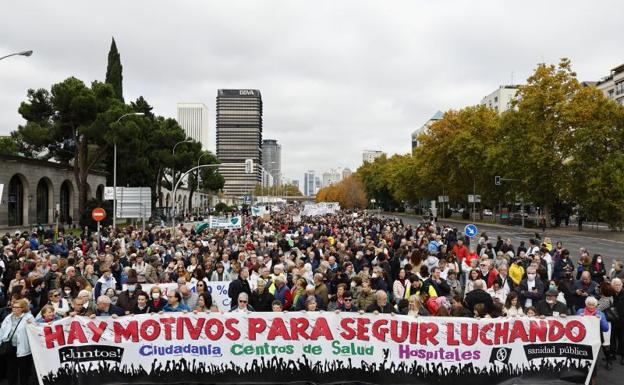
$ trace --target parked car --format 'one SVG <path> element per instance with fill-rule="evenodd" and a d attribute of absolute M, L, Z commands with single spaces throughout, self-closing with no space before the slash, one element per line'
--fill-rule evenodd
<path fill-rule="evenodd" d="M 490 209 L 484 209 L 483 212 L 483 216 L 493 216 L 493 211 Z"/>

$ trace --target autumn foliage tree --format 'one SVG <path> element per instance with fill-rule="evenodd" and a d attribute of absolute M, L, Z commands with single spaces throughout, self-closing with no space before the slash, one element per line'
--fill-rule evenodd
<path fill-rule="evenodd" d="M 347 177 L 338 183 L 324 188 L 319 191 L 316 196 L 316 202 L 336 202 L 340 203 L 341 208 L 350 209 L 365 208 L 368 202 L 366 194 L 362 183 L 357 176 L 352 175 Z"/>
<path fill-rule="evenodd" d="M 539 64 L 524 85 L 520 86 L 510 109 L 501 114 L 483 105 L 448 111 L 418 138 L 419 145 L 412 154 L 379 157 L 373 162 L 365 162 L 356 172 L 369 198 L 374 199 L 380 207 L 391 210 L 402 204 L 432 201 L 440 195 L 448 195 L 452 205 L 467 205 L 467 197 L 474 192 L 482 197 L 483 207 L 495 207 L 500 204 L 516 204 L 520 199 L 540 208 L 549 222 L 552 213 L 556 219 L 570 214 L 571 207 L 577 207 L 581 216 L 607 222 L 614 228 L 624 227 L 624 107 L 605 97 L 599 89 L 582 85 L 578 80 L 569 60 L 563 59 L 556 65 Z M 494 182 L 495 176 L 500 176 L 505 180 L 497 187 Z"/>

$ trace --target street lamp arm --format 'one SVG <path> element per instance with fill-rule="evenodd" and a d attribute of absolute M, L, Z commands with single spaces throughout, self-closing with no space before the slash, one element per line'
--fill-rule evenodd
<path fill-rule="evenodd" d="M 24 56 L 28 57 L 32 55 L 33 51 L 32 50 L 28 50 L 26 51 L 25 51 L 14 53 L 0 57 L 0 60 L 6 59 L 6 58 L 14 56 Z"/>

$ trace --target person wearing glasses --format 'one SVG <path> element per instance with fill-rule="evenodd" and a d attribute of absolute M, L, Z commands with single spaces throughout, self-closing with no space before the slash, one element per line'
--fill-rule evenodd
<path fill-rule="evenodd" d="M 182 302 L 182 294 L 177 290 L 169 290 L 167 293 L 167 303 L 162 310 L 165 312 L 186 312 L 190 311 L 190 308 Z"/>
<path fill-rule="evenodd" d="M 358 312 L 358 309 L 354 302 L 353 297 L 351 291 L 345 291 L 343 295 L 342 302 L 338 307 L 336 311 L 339 312 Z"/>
<path fill-rule="evenodd" d="M 48 300 L 49 300 L 48 304 L 52 306 L 57 314 L 61 317 L 65 317 L 70 310 L 69 302 L 65 299 L 61 297 L 60 290 L 56 289 L 48 292 Z"/>
<path fill-rule="evenodd" d="M 31 351 L 27 335 L 27 331 L 26 327 L 27 323 L 35 321 L 29 310 L 29 302 L 25 299 L 18 299 L 11 302 L 11 314 L 4 319 L 0 328 L 0 342 L 11 341 L 12 350 L 3 357 L 4 358 L 7 369 L 8 384 L 14 384 L 27 385 L 32 372 L 32 358 Z"/>
<path fill-rule="evenodd" d="M 253 307 L 249 304 L 249 297 L 247 293 L 243 292 L 241 292 L 238 296 L 237 304 L 236 304 L 232 307 L 231 312 L 239 312 L 243 313 L 251 311 L 254 311 Z"/>

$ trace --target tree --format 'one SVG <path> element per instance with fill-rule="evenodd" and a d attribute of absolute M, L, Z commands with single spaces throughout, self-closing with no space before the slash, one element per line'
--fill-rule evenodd
<path fill-rule="evenodd" d="M 85 212 L 87 198 L 87 178 L 91 170 L 99 163 L 114 141 L 116 132 L 110 128 L 113 121 L 125 111 L 125 106 L 117 99 L 111 86 L 95 81 L 89 88 L 79 79 L 72 77 L 53 85 L 49 91 L 42 89 L 28 91 L 28 100 L 21 103 L 18 111 L 26 121 L 25 125 L 19 126 L 17 132 L 12 134 L 18 141 L 22 153 L 45 159 L 53 158 L 64 164 L 73 163 L 74 175 L 78 191 L 79 213 Z"/>
<path fill-rule="evenodd" d="M 5 155 L 11 155 L 15 156 L 19 155 L 19 145 L 13 136 L 0 136 L 0 154 Z"/>
<path fill-rule="evenodd" d="M 363 208 L 367 207 L 368 200 L 362 183 L 356 175 L 350 175 L 338 183 L 324 188 L 319 191 L 316 196 L 316 202 L 339 202 L 341 207 L 346 209 Z"/>
<path fill-rule="evenodd" d="M 120 55 L 117 48 L 116 43 L 113 37 L 108 55 L 108 62 L 105 82 L 113 87 L 116 96 L 119 100 L 123 101 L 123 78 L 122 71 L 123 69 L 120 58 Z"/>
<path fill-rule="evenodd" d="M 259 183 L 254 186 L 253 195 L 258 196 L 302 196 L 302 194 L 298 187 L 291 184 L 283 184 L 279 186 L 263 186 Z"/>

